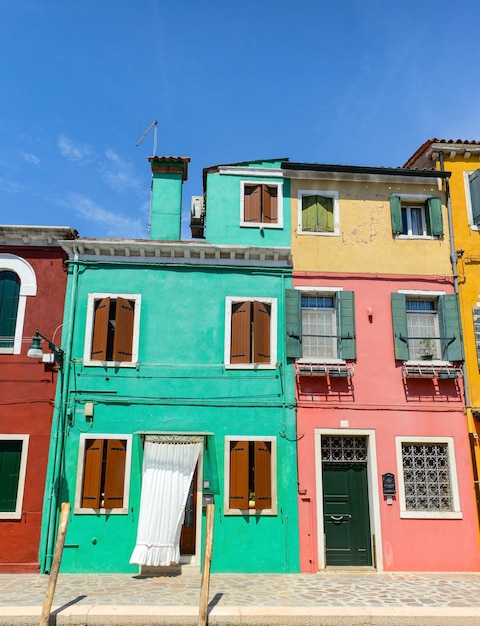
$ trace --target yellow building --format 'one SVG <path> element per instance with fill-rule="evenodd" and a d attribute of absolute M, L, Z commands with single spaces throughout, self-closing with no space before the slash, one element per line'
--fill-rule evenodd
<path fill-rule="evenodd" d="M 480 141 L 444 140 L 432 139 L 427 141 L 409 158 L 404 167 L 425 169 L 432 168 L 451 172 L 449 183 L 449 202 L 453 231 L 452 261 L 456 267 L 456 281 L 458 288 L 463 330 L 465 358 L 465 389 L 466 411 L 472 456 L 475 493 L 480 519 L 480 487 L 478 482 L 480 469 L 480 280 Z"/>

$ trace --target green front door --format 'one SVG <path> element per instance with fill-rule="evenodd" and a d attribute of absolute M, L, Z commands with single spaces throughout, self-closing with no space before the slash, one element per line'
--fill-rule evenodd
<path fill-rule="evenodd" d="M 333 461 L 335 462 L 322 461 L 323 485 L 324 527 L 326 546 L 326 566 L 370 566 L 372 562 L 372 553 L 370 527 L 368 496 L 367 463 L 363 462 Z"/>

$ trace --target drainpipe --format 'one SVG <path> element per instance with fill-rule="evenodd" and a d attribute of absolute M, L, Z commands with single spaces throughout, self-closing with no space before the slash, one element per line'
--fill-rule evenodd
<path fill-rule="evenodd" d="M 454 286 L 455 294 L 459 294 L 457 268 L 458 256 L 455 250 L 452 211 L 449 184 L 449 179 L 445 178 L 445 185 L 447 205 L 447 209 L 450 237 L 450 256 L 454 281 Z M 477 515 L 477 521 L 480 522 L 480 487 L 476 457 L 475 444 L 476 436 L 469 432 L 469 440 L 476 501 Z M 469 386 L 465 360 L 462 362 L 462 370 L 465 402 L 467 417 L 471 412 L 471 404 Z M 443 153 L 440 151 L 439 158 L 441 171 L 445 171 L 444 164 Z M 463 338 L 462 318 L 459 310 L 459 320 L 460 330 Z M 459 304 L 459 297 L 456 302 Z M 467 427 L 469 422 L 467 420 Z"/>
<path fill-rule="evenodd" d="M 58 525 L 58 502 L 61 490 L 65 442 L 66 435 L 65 428 L 67 421 L 67 400 L 73 336 L 74 314 L 76 302 L 78 279 L 78 254 L 75 252 L 73 269 L 72 286 L 70 298 L 68 333 L 64 343 L 64 355 L 63 369 L 59 370 L 62 377 L 61 386 L 56 398 L 57 416 L 55 431 L 51 433 L 55 438 L 55 443 L 53 451 L 53 473 L 46 506 L 47 510 L 47 517 L 46 521 L 47 533 L 45 541 L 46 545 L 42 568 L 44 573 L 49 573 L 51 568 Z"/>

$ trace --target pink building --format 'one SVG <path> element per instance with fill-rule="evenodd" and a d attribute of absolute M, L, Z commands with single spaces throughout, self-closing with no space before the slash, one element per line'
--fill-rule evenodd
<path fill-rule="evenodd" d="M 312 573 L 328 567 L 359 567 L 390 571 L 476 571 L 480 566 L 470 452 L 465 416 L 462 380 L 462 344 L 455 282 L 450 263 L 450 243 L 444 181 L 448 174 L 430 171 L 301 164 L 289 163 L 294 231 L 292 246 L 299 338 L 296 378 L 301 570 Z"/>

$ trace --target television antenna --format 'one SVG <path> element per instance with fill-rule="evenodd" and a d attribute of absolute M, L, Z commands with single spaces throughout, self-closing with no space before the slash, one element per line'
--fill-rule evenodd
<path fill-rule="evenodd" d="M 154 134 L 153 155 L 151 156 L 156 156 L 157 142 L 157 128 L 158 122 L 156 119 L 148 128 L 137 142 L 135 147 L 138 147 L 150 132 L 153 128 L 154 130 Z"/>

